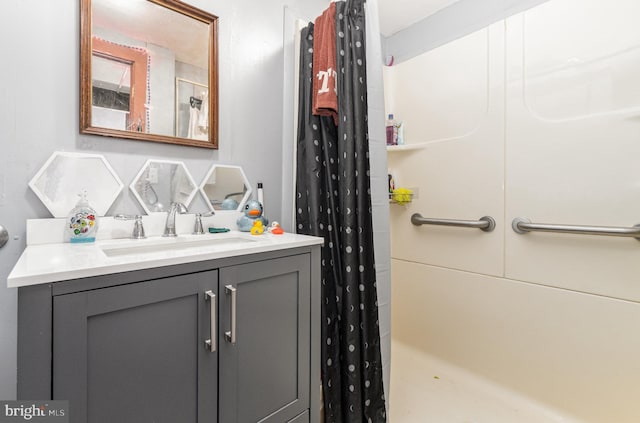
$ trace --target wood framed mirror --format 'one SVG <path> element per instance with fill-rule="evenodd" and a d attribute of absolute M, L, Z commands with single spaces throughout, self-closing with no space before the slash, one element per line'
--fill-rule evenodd
<path fill-rule="evenodd" d="M 80 133 L 218 149 L 218 94 L 217 17 L 211 14 L 177 0 L 81 0 L 80 103 Z"/>

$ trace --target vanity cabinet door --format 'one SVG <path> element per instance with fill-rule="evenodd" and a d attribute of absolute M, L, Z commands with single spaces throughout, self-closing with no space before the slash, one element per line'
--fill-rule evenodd
<path fill-rule="evenodd" d="M 217 294 L 217 270 L 173 277 L 58 296 L 53 298 L 53 399 L 70 400 L 71 421 L 75 423 L 132 423 L 147 422 L 165 423 L 217 422 L 217 353 L 206 348 L 205 341 L 211 338 L 211 306 L 216 303 L 208 300 L 207 291 Z"/>
<path fill-rule="evenodd" d="M 219 341 L 220 349 L 219 416 L 221 423 L 253 423 L 257 422 L 282 423 L 293 419 L 309 408 L 310 368 L 310 255 L 305 254 L 224 268 L 220 269 L 219 301 L 220 325 Z M 235 311 L 236 327 L 232 328 L 232 316 Z M 235 289 L 235 302 L 231 289 Z"/>

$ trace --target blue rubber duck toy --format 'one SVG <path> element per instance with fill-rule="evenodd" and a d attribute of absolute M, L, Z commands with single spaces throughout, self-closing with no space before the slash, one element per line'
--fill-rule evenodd
<path fill-rule="evenodd" d="M 261 203 L 255 200 L 251 200 L 247 202 L 244 208 L 243 213 L 237 220 L 236 224 L 237 224 L 239 230 L 243 232 L 250 232 L 256 220 L 260 220 L 265 228 L 268 224 L 268 220 L 262 216 L 263 212 L 263 207 Z"/>

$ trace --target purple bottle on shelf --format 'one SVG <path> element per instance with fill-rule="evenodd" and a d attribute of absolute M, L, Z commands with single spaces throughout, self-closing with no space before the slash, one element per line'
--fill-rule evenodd
<path fill-rule="evenodd" d="M 386 123 L 386 145 L 397 145 L 397 127 L 394 118 L 394 114 L 389 114 Z"/>

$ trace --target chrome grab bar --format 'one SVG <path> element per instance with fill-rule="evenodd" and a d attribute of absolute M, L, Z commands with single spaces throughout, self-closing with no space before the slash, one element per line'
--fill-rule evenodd
<path fill-rule="evenodd" d="M 528 219 L 519 217 L 514 219 L 512 223 L 512 227 L 515 232 L 519 234 L 523 234 L 534 231 L 541 232 L 550 232 L 574 234 L 597 235 L 604 236 L 627 237 L 633 237 L 640 242 L 640 224 L 630 227 L 617 227 L 589 226 L 569 225 L 555 224 L 533 223 Z"/>
<path fill-rule="evenodd" d="M 494 230 L 496 225 L 495 220 L 489 216 L 482 216 L 478 221 L 460 220 L 446 219 L 424 218 L 420 213 L 416 213 L 411 216 L 411 223 L 416 226 L 428 225 L 452 226 L 457 227 L 474 228 L 479 229 L 485 232 L 490 232 Z"/>

